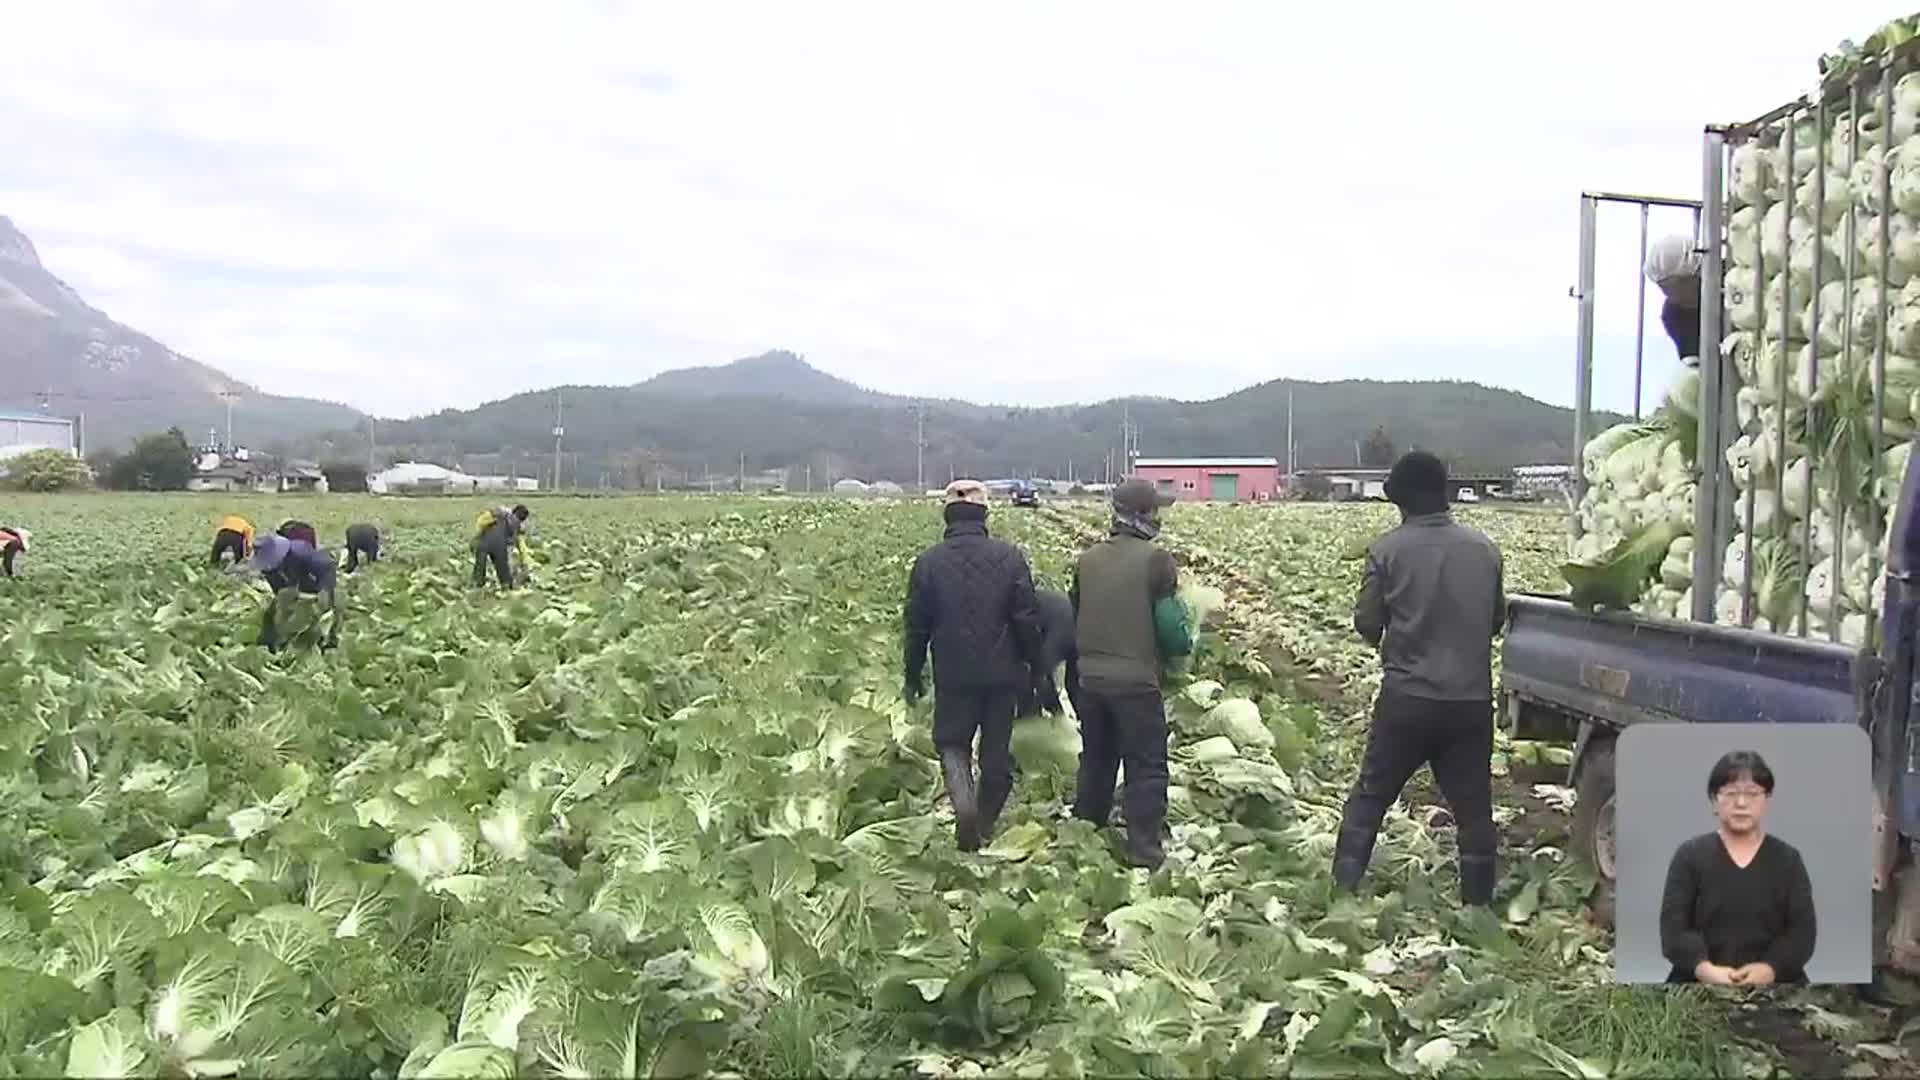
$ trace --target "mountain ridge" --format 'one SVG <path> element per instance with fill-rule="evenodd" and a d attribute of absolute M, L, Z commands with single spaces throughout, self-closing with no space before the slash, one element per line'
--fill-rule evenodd
<path fill-rule="evenodd" d="M 6 216 L 0 214 L 0 370 L 9 373 L 0 407 L 38 408 L 43 399 L 50 413 L 82 416 L 87 448 L 115 448 L 148 431 L 179 425 L 192 439 L 210 428 L 225 428 L 228 406 L 221 393 L 239 394 L 232 411 L 236 441 L 258 443 L 273 439 L 309 437 L 361 423 L 363 414 L 340 403 L 268 394 L 213 367 L 179 354 L 153 338 L 113 320 L 45 266 L 33 241 Z"/>
<path fill-rule="evenodd" d="M 517 394 L 478 406 L 381 424 L 381 447 L 445 459 L 478 460 L 485 469 L 551 476 L 555 390 L 564 401 L 563 452 L 578 458 L 561 472 L 563 483 L 640 487 L 703 482 L 715 474 L 731 480 L 781 470 L 796 487 L 805 475 L 919 482 L 948 472 L 1002 475 L 1041 472 L 1105 476 L 1108 457 L 1119 457 L 1123 422 L 1135 425 L 1142 455 L 1285 456 L 1287 398 L 1293 395 L 1299 465 L 1352 466 L 1376 427 L 1401 449 L 1415 445 L 1439 451 L 1462 465 L 1489 468 L 1570 458 L 1572 412 L 1519 394 L 1466 381 L 1272 380 L 1202 402 L 1125 396 L 1088 404 L 1029 407 L 928 400 L 870 390 L 815 368 L 797 354 L 778 350 L 728 364 L 675 369 L 626 386 L 567 386 Z"/>
<path fill-rule="evenodd" d="M 47 269 L 31 238 L 0 215 L 0 363 L 17 398 L 48 398 L 49 412 L 83 415 L 89 448 L 120 445 L 137 435 L 178 425 L 192 437 L 225 426 L 227 392 L 240 393 L 232 414 L 237 442 L 336 461 L 411 456 L 551 478 L 555 394 L 564 401 L 563 482 L 648 487 L 707 478 L 717 464 L 723 477 L 783 471 L 796 486 L 810 476 L 917 481 L 952 474 L 1076 473 L 1104 477 L 1121 457 L 1123 423 L 1133 424 L 1140 454 L 1285 457 L 1288 396 L 1293 397 L 1299 464 L 1352 465 L 1376 428 L 1398 447 L 1421 446 L 1479 468 L 1570 458 L 1571 413 L 1515 392 L 1464 381 L 1272 380 L 1206 400 L 1122 395 L 1084 404 L 1036 406 L 979 403 L 876 391 L 822 370 L 798 353 L 776 349 L 721 365 L 672 368 L 625 386 L 562 385 L 408 419 L 375 419 L 343 404 L 268 394 L 111 319 Z M 38 400 L 0 400 L 0 407 L 37 407 Z"/>

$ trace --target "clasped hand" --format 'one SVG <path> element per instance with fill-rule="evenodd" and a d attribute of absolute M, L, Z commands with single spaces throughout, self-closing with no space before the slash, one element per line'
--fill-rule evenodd
<path fill-rule="evenodd" d="M 1763 987 L 1773 985 L 1777 975 L 1772 965 L 1762 962 L 1751 963 L 1737 967 L 1717 965 L 1703 961 L 1695 968 L 1695 975 L 1700 982 L 1715 985 L 1750 987 Z"/>

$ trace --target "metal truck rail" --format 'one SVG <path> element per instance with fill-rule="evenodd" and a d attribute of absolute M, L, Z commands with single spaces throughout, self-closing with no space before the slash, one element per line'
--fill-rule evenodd
<path fill-rule="evenodd" d="M 1893 89 L 1900 76 L 1920 66 L 1920 40 L 1862 62 L 1856 70 L 1810 94 L 1743 123 L 1708 126 L 1703 139 L 1702 199 L 1591 192 L 1580 195 L 1580 261 L 1573 295 L 1579 302 L 1573 459 L 1578 496 L 1587 492 L 1581 457 L 1593 434 L 1595 256 L 1599 208 L 1606 204 L 1633 204 L 1641 211 L 1640 254 L 1645 261 L 1648 211 L 1656 206 L 1694 209 L 1697 250 L 1702 256 L 1699 432 L 1696 446 L 1692 620 L 1714 623 L 1727 546 L 1734 538 L 1736 504 L 1742 499 L 1750 522 L 1759 485 L 1737 490 L 1725 455 L 1741 434 L 1736 408 L 1734 362 L 1720 347 L 1730 334 L 1722 297 L 1730 275 L 1742 271 L 1733 258 L 1729 183 L 1732 155 L 1748 144 L 1781 152 L 1792 163 L 1802 126 L 1810 121 L 1816 136 L 1808 185 L 1787 181 L 1780 201 L 1788 204 L 1777 238 L 1791 260 L 1797 210 L 1827 205 L 1829 172 L 1851 173 L 1861 160 L 1862 129 L 1891 133 Z M 1892 277 L 1891 168 L 1873 170 L 1875 212 L 1862 209 L 1851 195 L 1845 202 L 1842 251 L 1832 252 L 1823 227 L 1806 231 L 1811 280 L 1802 302 L 1818 339 L 1828 254 L 1837 258 L 1849 283 L 1863 267 L 1859 241 L 1872 230 L 1877 242 L 1875 265 L 1864 267 L 1883 284 Z M 1878 449 L 1886 440 L 1887 287 L 1880 290 L 1873 334 L 1856 334 L 1853 288 L 1843 297 L 1842 340 L 1832 359 L 1848 369 L 1871 368 L 1873 454 L 1867 455 L 1865 489 L 1875 490 L 1881 467 Z M 1789 409 L 1789 369 L 1798 366 L 1794 274 L 1781 273 L 1781 291 L 1770 294 L 1763 229 L 1755 228 L 1753 238 L 1753 291 L 1776 311 L 1753 336 L 1756 351 L 1777 345 L 1783 353 L 1771 391 L 1783 410 Z M 1841 498 L 1844 470 L 1814 447 L 1806 455 L 1810 493 L 1825 487 L 1834 497 L 1832 578 L 1836 585 L 1823 618 L 1828 639 L 1840 640 L 1846 528 L 1855 515 L 1871 514 L 1877 531 L 1886 527 L 1875 509 Z M 1635 330 L 1634 379 L 1635 417 L 1642 411 L 1647 281 L 1636 274 L 1639 317 Z M 1740 582 L 1740 626 L 1754 625 L 1753 532 L 1748 530 Z M 1786 491 L 1787 423 L 1775 432 L 1773 494 L 1780 506 Z M 1824 132 L 1843 109 L 1856 133 L 1837 156 Z M 1803 589 L 1789 624 L 1775 628 L 1803 638 L 1810 635 L 1809 605 Z M 1815 550 L 1811 507 L 1793 526 L 1802 552 Z M 1809 430 L 1817 429 L 1819 403 L 1814 395 L 1792 407 Z M 1810 386 L 1819 387 L 1823 349 L 1810 349 Z M 1867 610 L 1867 638 L 1873 640 L 1879 616 Z M 1877 549 L 1871 553 L 1869 577 L 1877 578 L 1881 567 Z M 1878 93 L 1877 104 L 1863 117 L 1861 108 Z M 1825 211 L 1815 210 L 1810 219 L 1822 223 Z"/>
<path fill-rule="evenodd" d="M 1920 974 L 1920 881 L 1911 856 L 1920 851 L 1920 548 L 1920 468 L 1909 468 L 1893 507 L 1878 503 L 1888 426 L 1887 371 L 1893 247 L 1891 169 L 1854 169 L 1867 157 L 1858 144 L 1873 133 L 1893 145 L 1893 90 L 1901 76 L 1920 68 L 1920 39 L 1827 79 L 1819 91 L 1747 122 L 1704 129 L 1701 200 L 1591 192 L 1581 194 L 1574 463 L 1579 495 L 1587 494 L 1583 452 L 1594 433 L 1596 246 L 1600 208 L 1614 203 L 1639 207 L 1641 264 L 1648 246 L 1648 215 L 1662 206 L 1694 210 L 1696 245 L 1702 259 L 1698 436 L 1692 469 L 1695 486 L 1692 603 L 1681 619 L 1577 611 L 1565 600 L 1536 596 L 1511 597 L 1500 673 L 1505 718 L 1519 737 L 1573 738 L 1576 748 L 1568 780 L 1579 790 L 1573 831 L 1580 854 L 1612 878 L 1613 737 L 1622 727 L 1645 722 L 1851 723 L 1871 732 L 1874 759 L 1876 934 L 1890 944 L 1894 966 Z M 1762 531 L 1791 539 L 1810 562 L 1818 556 L 1813 518 L 1819 506 L 1833 529 L 1832 596 L 1824 612 L 1811 611 L 1806 589 L 1756 631 L 1754 529 L 1744 531 L 1745 568 L 1738 582 L 1722 580 L 1740 499 L 1750 523 L 1762 483 L 1770 483 L 1778 523 Z M 1727 452 L 1743 435 L 1724 291 L 1734 273 L 1747 273 L 1765 319 L 1738 317 L 1777 410 L 1770 477 L 1736 488 Z M 1749 267 L 1734 251 L 1732 162 L 1757 146 L 1787 164 L 1777 203 L 1787 204 L 1774 235 L 1756 212 Z M 1865 565 L 1882 610 L 1865 603 L 1865 646 L 1841 644 L 1849 518 L 1871 542 Z M 1852 446 L 1824 446 L 1819 438 L 1843 389 L 1861 418 L 1863 385 L 1871 397 L 1867 432 L 1851 427 Z M 1787 511 L 1788 423 L 1804 424 L 1807 497 L 1798 518 Z M 1635 418 L 1643 411 L 1647 284 L 1636 264 Z M 1872 321 L 1855 322 L 1856 280 L 1879 281 Z M 1845 210 L 1828 202 L 1829 171 L 1848 177 Z M 1739 619 L 1719 620 L 1721 588 L 1739 590 Z M 1821 363 L 1838 364 L 1846 379 L 1827 392 L 1819 379 Z M 1840 303 L 1839 328 L 1822 333 L 1822 305 Z M 1822 297 L 1831 260 L 1849 285 Z M 1810 263 L 1805 296 L 1796 300 L 1795 259 Z M 1768 243 L 1779 243 L 1778 283 L 1768 276 Z M 1845 111 L 1847 136 L 1829 138 L 1828 125 Z M 1770 347 L 1780 351 L 1774 371 L 1758 362 Z M 1805 361 L 1794 319 L 1807 317 Z M 1790 377 L 1804 380 L 1806 394 L 1790 394 Z M 1795 158 L 1813 157 L 1804 182 Z M 1798 237 L 1794 222 L 1804 216 L 1813 226 Z M 1831 252 L 1830 227 L 1845 250 Z"/>

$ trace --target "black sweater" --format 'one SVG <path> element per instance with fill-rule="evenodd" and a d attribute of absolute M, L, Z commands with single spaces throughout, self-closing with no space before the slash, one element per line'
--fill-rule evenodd
<path fill-rule="evenodd" d="M 1661 312 L 1662 325 L 1675 345 L 1680 358 L 1698 358 L 1700 354 L 1700 325 L 1701 319 L 1699 307 L 1683 305 L 1670 298 L 1664 302 Z"/>
<path fill-rule="evenodd" d="M 1734 969 L 1757 961 L 1772 965 L 1779 983 L 1805 982 L 1805 967 L 1815 950 L 1816 924 L 1810 879 L 1799 851 L 1773 835 L 1766 836 L 1751 862 L 1744 869 L 1733 862 L 1717 833 L 1710 832 L 1682 843 L 1671 859 L 1662 899 L 1660 920 L 1662 952 L 1673 965 L 1667 982 L 1695 982 L 1694 967 L 1702 960 Z"/>

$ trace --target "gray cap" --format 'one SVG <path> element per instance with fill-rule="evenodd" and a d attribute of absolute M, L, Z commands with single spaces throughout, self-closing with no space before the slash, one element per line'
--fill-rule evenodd
<path fill-rule="evenodd" d="M 279 568 L 291 550 L 292 542 L 276 533 L 265 533 L 256 537 L 251 562 L 253 568 L 260 571 L 271 571 Z"/>
<path fill-rule="evenodd" d="M 1160 492 L 1151 481 L 1138 477 L 1129 477 L 1116 486 L 1112 494 L 1112 503 L 1116 510 L 1125 513 L 1143 516 L 1149 516 L 1174 502 L 1174 495 Z"/>

